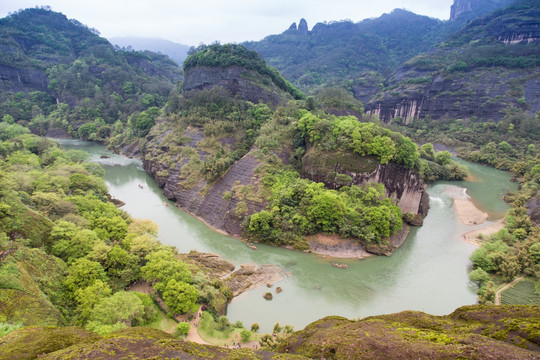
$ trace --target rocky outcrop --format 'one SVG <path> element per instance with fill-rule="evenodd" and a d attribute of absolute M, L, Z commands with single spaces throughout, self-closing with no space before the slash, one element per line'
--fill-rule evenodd
<path fill-rule="evenodd" d="M 14 92 L 21 91 L 28 91 L 28 89 L 37 90 L 46 92 L 49 81 L 47 76 L 44 71 L 28 68 L 18 68 L 6 65 L 0 64 L 0 89 L 9 90 Z"/>
<path fill-rule="evenodd" d="M 242 232 L 241 223 L 243 219 L 234 213 L 239 201 L 236 197 L 225 199 L 224 194 L 232 191 L 234 186 L 250 184 L 254 175 L 254 171 L 259 164 L 253 155 L 248 154 L 231 166 L 224 176 L 211 185 L 202 180 L 191 188 L 185 187 L 180 183 L 184 179 L 181 173 L 181 169 L 185 162 L 177 163 L 174 169 L 168 171 L 167 177 L 159 174 L 165 169 L 160 163 L 147 161 L 143 162 L 144 169 L 152 175 L 163 189 L 164 195 L 169 199 L 175 201 L 176 205 L 180 208 L 204 221 L 208 226 L 234 236 L 240 236 Z M 246 201 L 250 213 L 261 211 L 265 206 L 260 203 Z"/>
<path fill-rule="evenodd" d="M 396 121 L 402 124 L 409 124 L 416 119 L 428 117 L 432 119 L 475 118 L 482 121 L 500 121 L 505 115 L 504 109 L 510 107 L 523 108 L 523 100 L 525 100 L 527 110 L 532 114 L 540 107 L 540 102 L 536 91 L 540 86 L 540 77 L 537 73 L 520 70 L 507 70 L 500 72 L 495 72 L 488 68 L 478 68 L 458 75 L 441 72 L 435 74 L 414 68 L 404 67 L 389 80 L 390 84 L 395 84 L 393 90 L 382 92 L 372 99 L 366 106 L 366 114 L 371 115 L 376 115 L 385 123 Z M 513 93 L 516 83 L 524 84 L 524 88 L 531 90 L 523 92 L 523 99 L 519 100 Z M 412 84 L 411 79 L 427 79 L 426 84 Z"/>
<path fill-rule="evenodd" d="M 511 3 L 514 0 L 454 0 L 452 7 L 451 5 L 450 18 L 451 21 L 459 21 L 464 23 L 468 21 L 487 14 L 499 8 L 501 8 Z"/>
<path fill-rule="evenodd" d="M 305 155 L 303 161 L 302 176 L 314 181 L 324 183 L 328 188 L 337 189 L 346 185 L 364 185 L 368 183 L 382 183 L 385 187 L 387 196 L 394 200 L 404 214 L 409 212 L 426 217 L 429 207 L 429 197 L 424 187 L 424 183 L 419 174 L 400 165 L 394 164 L 381 165 L 374 159 L 353 154 L 345 154 L 341 156 L 333 154 L 325 156 L 313 147 Z"/>
<path fill-rule="evenodd" d="M 185 69 L 184 91 L 188 97 L 191 92 L 205 89 L 209 89 L 218 86 L 223 87 L 232 96 L 255 103 L 261 102 L 276 105 L 289 99 L 271 80 L 253 71 L 238 66 L 224 67 L 212 67 L 199 66 Z"/>
<path fill-rule="evenodd" d="M 530 199 L 525 203 L 525 207 L 527 208 L 528 212 L 527 214 L 536 225 L 540 226 L 540 192 L 538 192 L 535 196 Z"/>

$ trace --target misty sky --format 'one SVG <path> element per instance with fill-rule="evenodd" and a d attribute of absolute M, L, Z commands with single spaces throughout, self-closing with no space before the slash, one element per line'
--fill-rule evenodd
<path fill-rule="evenodd" d="M 450 7 L 454 0 L 253 0 L 155 0 L 149 1 L 129 0 L 0 0 L 0 17 L 6 17 L 8 13 L 23 8 L 50 5 L 54 11 L 64 13 L 67 17 L 76 19 L 90 27 L 95 28 L 105 37 L 127 36 L 148 37 L 157 37 L 189 45 L 218 41 L 222 43 L 252 40 L 259 40 L 268 35 L 281 33 L 288 28 L 291 23 L 298 22 L 300 18 L 306 18 L 310 30 L 318 22 L 349 19 L 355 22 L 368 18 L 377 17 L 396 8 L 402 8 L 421 14 L 445 20 L 449 18 Z"/>

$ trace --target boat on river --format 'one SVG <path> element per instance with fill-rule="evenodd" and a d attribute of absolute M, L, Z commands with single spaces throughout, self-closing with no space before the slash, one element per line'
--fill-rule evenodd
<path fill-rule="evenodd" d="M 343 269 L 347 269 L 348 266 L 345 264 L 333 263 L 332 266 Z"/>
<path fill-rule="evenodd" d="M 247 243 L 247 246 L 254 250 L 257 250 L 257 247 L 250 243 Z"/>

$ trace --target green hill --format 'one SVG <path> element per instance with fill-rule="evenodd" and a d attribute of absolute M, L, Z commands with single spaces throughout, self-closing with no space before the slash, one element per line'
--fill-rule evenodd
<path fill-rule="evenodd" d="M 163 55 L 150 52 L 123 51 L 114 47 L 95 30 L 87 27 L 76 20 L 68 20 L 65 15 L 51 11 L 47 7 L 22 10 L 0 20 L 0 119 L 9 122 L 15 122 L 28 127 L 36 134 L 54 136 L 78 136 L 106 142 L 112 137 L 127 130 L 138 135 L 148 130 L 153 119 L 144 124 L 128 126 L 128 118 L 155 107 L 164 106 L 170 92 L 182 76 L 181 69 L 170 59 Z M 82 131 L 78 131 L 83 124 L 89 124 Z"/>

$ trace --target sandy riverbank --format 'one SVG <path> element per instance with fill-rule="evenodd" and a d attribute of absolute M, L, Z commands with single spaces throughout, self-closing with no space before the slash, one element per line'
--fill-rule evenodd
<path fill-rule="evenodd" d="M 463 239 L 467 242 L 476 246 L 479 246 L 486 237 L 491 235 L 495 233 L 504 228 L 505 223 L 503 218 L 490 225 L 484 228 L 468 232 L 463 235 Z"/>
<path fill-rule="evenodd" d="M 447 194 L 453 199 L 454 203 L 454 207 L 457 215 L 460 222 L 466 225 L 475 225 L 482 224 L 488 218 L 488 214 L 478 209 L 467 194 L 465 188 L 458 187 L 454 186 L 448 186 L 446 189 Z"/>
<path fill-rule="evenodd" d="M 374 255 L 370 253 L 360 244 L 352 239 L 345 239 L 341 238 L 337 235 L 321 234 L 316 234 L 307 238 L 311 252 L 315 254 L 335 258 L 352 258 L 361 259 L 367 257 Z"/>

